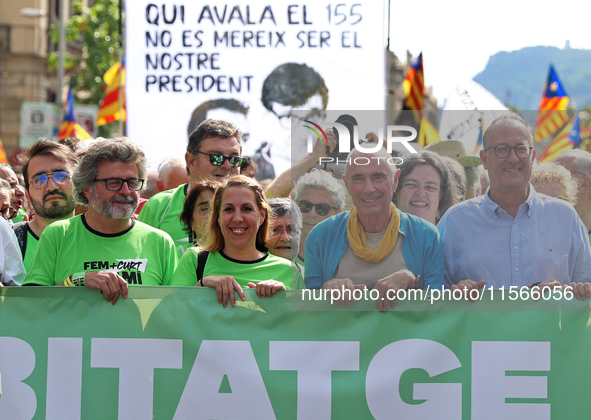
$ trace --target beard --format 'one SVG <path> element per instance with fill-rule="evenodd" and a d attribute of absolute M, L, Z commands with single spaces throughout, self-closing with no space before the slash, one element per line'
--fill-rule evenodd
<path fill-rule="evenodd" d="M 129 219 L 134 213 L 138 205 L 138 198 L 131 195 L 129 196 L 120 196 L 118 195 L 109 201 L 101 201 L 94 187 L 91 190 L 91 196 L 90 205 L 100 214 L 106 217 L 116 219 Z"/>
<path fill-rule="evenodd" d="M 31 197 L 31 202 L 37 216 L 51 220 L 61 220 L 72 216 L 76 204 L 72 195 L 69 196 L 60 191 L 54 191 L 45 195 L 41 201 L 33 200 Z M 64 200 L 65 204 L 60 205 L 55 202 L 51 202 L 49 208 L 45 207 L 49 197 L 53 197 L 58 196 Z"/>

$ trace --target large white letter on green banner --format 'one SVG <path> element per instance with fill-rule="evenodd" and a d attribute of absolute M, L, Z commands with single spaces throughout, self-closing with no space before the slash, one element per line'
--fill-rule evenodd
<path fill-rule="evenodd" d="M 26 342 L 20 339 L 11 337 L 0 337 L 0 348 L 1 352 L 0 363 L 0 419 L 31 419 L 35 414 L 37 403 L 36 395 L 32 388 L 22 382 L 32 373 L 35 366 L 35 354 L 32 347 Z"/>
<path fill-rule="evenodd" d="M 331 419 L 331 371 L 359 370 L 359 342 L 295 341 L 271 341 L 269 351 L 269 369 L 274 370 L 298 370 L 297 415 L 298 420 L 317 419 Z"/>
<path fill-rule="evenodd" d="M 83 338 L 76 338 L 50 337 L 48 341 L 47 393 L 46 404 L 46 420 L 81 420 L 81 407 L 83 350 Z"/>
<path fill-rule="evenodd" d="M 98 368 L 119 368 L 119 396 L 118 419 L 153 420 L 153 403 L 154 369 L 158 368 L 165 369 L 182 369 L 182 340 L 160 339 L 141 339 L 93 338 L 91 342 L 91 367 Z"/>
<path fill-rule="evenodd" d="M 250 420 L 275 419 L 275 415 L 249 341 L 203 340 L 174 416 L 174 420 L 187 419 L 239 419 Z M 218 392 L 225 376 L 227 377 L 232 393 L 223 393 Z"/>
<path fill-rule="evenodd" d="M 512 420 L 532 419 L 541 420 L 550 420 L 551 416 L 550 404 L 536 403 L 505 403 L 505 398 L 547 398 L 547 376 L 506 376 L 506 371 L 550 371 L 550 342 L 518 342 L 474 341 L 472 347 L 472 420 L 491 420 L 495 419 Z"/>
<path fill-rule="evenodd" d="M 414 384 L 413 391 L 413 398 L 428 400 L 418 405 L 408 404 L 401 399 L 399 390 L 400 378 L 406 370 L 414 368 L 423 369 L 432 377 L 451 370 L 461 367 L 461 363 L 453 352 L 444 345 L 431 340 L 417 339 L 406 339 L 387 345 L 376 354 L 369 365 L 366 378 L 366 395 L 368 406 L 375 419 L 390 419 L 394 417 L 409 420 L 441 419 L 444 412 L 447 420 L 462 419 L 461 389 L 462 385 L 454 383 L 448 384 L 433 383 L 429 384 Z"/>

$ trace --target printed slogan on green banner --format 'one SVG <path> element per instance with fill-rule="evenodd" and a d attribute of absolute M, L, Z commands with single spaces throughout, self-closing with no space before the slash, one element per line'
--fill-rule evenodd
<path fill-rule="evenodd" d="M 557 311 L 510 310 L 537 302 L 505 302 L 489 311 L 488 302 L 446 302 L 446 311 L 434 311 L 429 301 L 400 301 L 395 310 L 384 313 L 369 311 L 326 310 L 330 302 L 319 302 L 319 311 L 292 311 L 292 301 L 300 292 L 282 292 L 270 299 L 258 299 L 253 291 L 246 291 L 247 300 L 234 308 L 218 305 L 213 289 L 163 287 L 130 287 L 129 297 L 113 306 L 101 299 L 97 292 L 83 288 L 4 288 L 0 292 L 0 419 L 391 419 L 584 419 L 591 413 L 591 346 L 589 302 L 560 300 Z"/>

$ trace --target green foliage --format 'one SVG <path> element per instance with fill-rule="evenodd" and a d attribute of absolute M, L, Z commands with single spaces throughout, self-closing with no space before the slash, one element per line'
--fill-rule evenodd
<path fill-rule="evenodd" d="M 65 26 L 65 35 L 68 46 L 65 58 L 66 80 L 71 79 L 77 103 L 92 104 L 99 104 L 103 97 L 106 86 L 103 80 L 104 73 L 114 64 L 118 61 L 121 44 L 119 37 L 119 0 L 96 0 L 91 8 L 83 7 L 81 0 L 73 0 L 71 6 L 74 13 Z M 52 69 L 58 66 L 58 52 L 53 52 L 48 58 L 48 68 Z M 58 43 L 58 31 L 56 25 L 51 26 L 51 35 L 54 43 Z M 99 127 L 99 135 L 108 136 L 110 132 L 109 128 Z"/>

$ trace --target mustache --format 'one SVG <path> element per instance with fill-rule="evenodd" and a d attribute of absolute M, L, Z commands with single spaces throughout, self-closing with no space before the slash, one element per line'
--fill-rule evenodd
<path fill-rule="evenodd" d="M 131 196 L 123 196 L 121 197 L 113 198 L 112 203 L 117 203 L 132 204 L 136 202 L 136 200 Z"/>
<path fill-rule="evenodd" d="M 67 201 L 67 197 L 65 193 L 57 191 L 58 192 L 54 191 L 55 192 L 50 192 L 46 194 L 43 198 L 43 202 L 45 203 L 49 197 L 59 197 Z"/>

